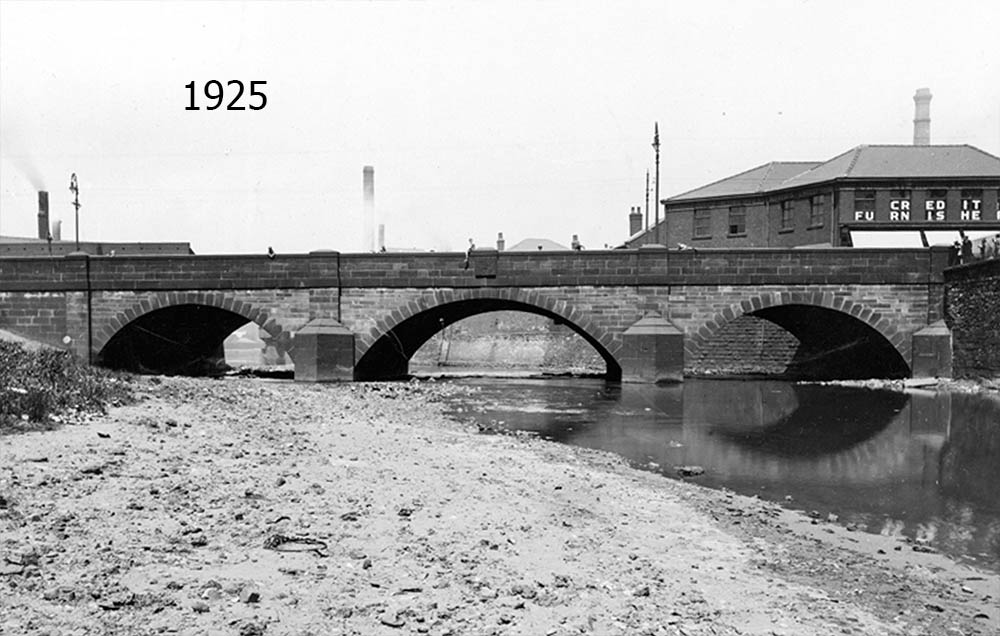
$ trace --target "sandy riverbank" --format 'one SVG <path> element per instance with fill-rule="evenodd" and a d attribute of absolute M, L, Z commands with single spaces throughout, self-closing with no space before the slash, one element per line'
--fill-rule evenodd
<path fill-rule="evenodd" d="M 444 383 L 302 385 L 254 380 L 140 379 L 141 403 L 52 431 L 0 437 L 0 634 L 289 634 L 661 634 L 672 635 L 993 634 L 1000 630 L 1000 580 L 888 538 L 849 532 L 752 499 L 716 492 L 628 468 L 610 456 L 528 438 L 479 434 L 442 416 L 434 399 L 443 392 L 463 390 Z M 293 553 L 264 548 L 275 535 L 308 537 L 326 545 L 271 542 L 275 548 L 324 548 Z"/>

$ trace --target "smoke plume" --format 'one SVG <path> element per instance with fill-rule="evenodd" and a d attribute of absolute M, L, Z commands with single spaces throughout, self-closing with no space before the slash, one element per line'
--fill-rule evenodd
<path fill-rule="evenodd" d="M 4 157 L 9 160 L 14 167 L 25 176 L 35 190 L 45 190 L 44 180 L 41 173 L 26 146 L 18 136 L 9 130 L 5 130 L 0 133 L 0 148 Z"/>

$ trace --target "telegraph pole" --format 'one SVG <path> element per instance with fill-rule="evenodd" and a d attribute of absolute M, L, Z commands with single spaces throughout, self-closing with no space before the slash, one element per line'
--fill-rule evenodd
<path fill-rule="evenodd" d="M 79 232 L 79 210 L 80 206 L 79 199 L 79 188 L 76 174 L 72 172 L 69 190 L 74 193 L 74 200 L 73 204 L 75 208 L 75 227 L 76 251 L 80 251 Z"/>
<path fill-rule="evenodd" d="M 660 153 L 660 146 L 658 130 L 658 122 L 654 122 L 654 137 L 652 145 L 655 151 L 655 196 L 654 201 L 655 211 L 654 218 L 655 220 L 654 225 L 658 225 L 659 221 L 659 183 L 660 177 L 659 173 Z"/>
<path fill-rule="evenodd" d="M 645 202 L 645 227 L 648 231 L 649 227 L 649 195 L 650 191 L 649 186 L 649 171 L 647 168 L 646 173 Z"/>

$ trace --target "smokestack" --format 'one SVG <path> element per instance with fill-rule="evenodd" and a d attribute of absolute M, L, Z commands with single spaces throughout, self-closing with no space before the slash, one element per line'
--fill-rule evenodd
<path fill-rule="evenodd" d="M 52 235 L 54 241 L 61 241 L 61 230 L 62 220 L 57 220 L 52 223 Z"/>
<path fill-rule="evenodd" d="M 504 251 L 505 247 L 505 240 L 502 232 L 498 232 L 498 235 L 496 243 L 497 248 L 497 252 Z"/>
<path fill-rule="evenodd" d="M 38 191 L 38 215 L 37 224 L 38 238 L 44 240 L 48 238 L 49 234 L 49 216 L 48 191 Z"/>
<path fill-rule="evenodd" d="M 363 214 L 364 236 L 364 250 L 370 251 L 374 251 L 376 247 L 375 242 L 374 176 L 374 167 L 366 165 L 363 169 L 363 191 L 364 203 Z"/>
<path fill-rule="evenodd" d="M 629 217 L 629 236 L 633 236 L 638 233 L 643 229 L 643 217 L 639 207 L 632 207 Z"/>
<path fill-rule="evenodd" d="M 916 92 L 913 98 L 915 105 L 914 130 L 913 144 L 916 146 L 930 145 L 930 102 L 932 98 L 929 88 L 920 88 Z"/>

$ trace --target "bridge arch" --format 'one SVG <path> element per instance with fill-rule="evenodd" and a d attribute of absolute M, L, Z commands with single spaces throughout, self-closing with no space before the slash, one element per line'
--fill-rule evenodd
<path fill-rule="evenodd" d="M 112 315 L 93 336 L 92 349 L 96 362 L 109 366 L 161 372 L 171 372 L 190 367 L 221 356 L 222 341 L 236 329 L 248 322 L 254 322 L 275 341 L 284 342 L 291 337 L 269 313 L 253 304 L 223 293 L 197 291 L 193 292 L 170 292 L 147 295 L 131 306 Z M 154 342 L 162 343 L 155 354 L 151 351 Z M 162 364 L 156 364 L 156 359 L 163 359 Z"/>
<path fill-rule="evenodd" d="M 689 332 L 685 348 L 686 358 L 690 361 L 698 360 L 706 347 L 727 325 L 744 316 L 753 316 L 767 320 L 785 329 L 803 342 L 823 339 L 822 333 L 839 331 L 860 336 L 867 345 L 875 349 L 874 368 L 879 368 L 878 377 L 908 377 L 911 373 L 910 364 L 910 341 L 906 334 L 898 330 L 889 318 L 848 298 L 837 296 L 830 292 L 775 292 L 758 294 L 724 308 L 693 332 Z M 842 350 L 838 355 L 842 364 L 847 354 Z M 846 343 L 845 348 L 849 349 L 852 343 Z M 865 378 L 876 376 L 862 374 Z"/>
<path fill-rule="evenodd" d="M 425 293 L 414 300 L 404 303 L 378 318 L 370 329 L 356 338 L 355 355 L 355 377 L 359 380 L 383 379 L 407 374 L 409 359 L 429 338 L 449 325 L 477 314 L 506 310 L 527 312 L 547 317 L 566 325 L 590 344 L 604 360 L 607 366 L 607 378 L 621 379 L 621 366 L 616 357 L 622 344 L 584 313 L 564 300 L 551 297 L 543 292 L 530 289 L 481 289 L 437 290 Z"/>

